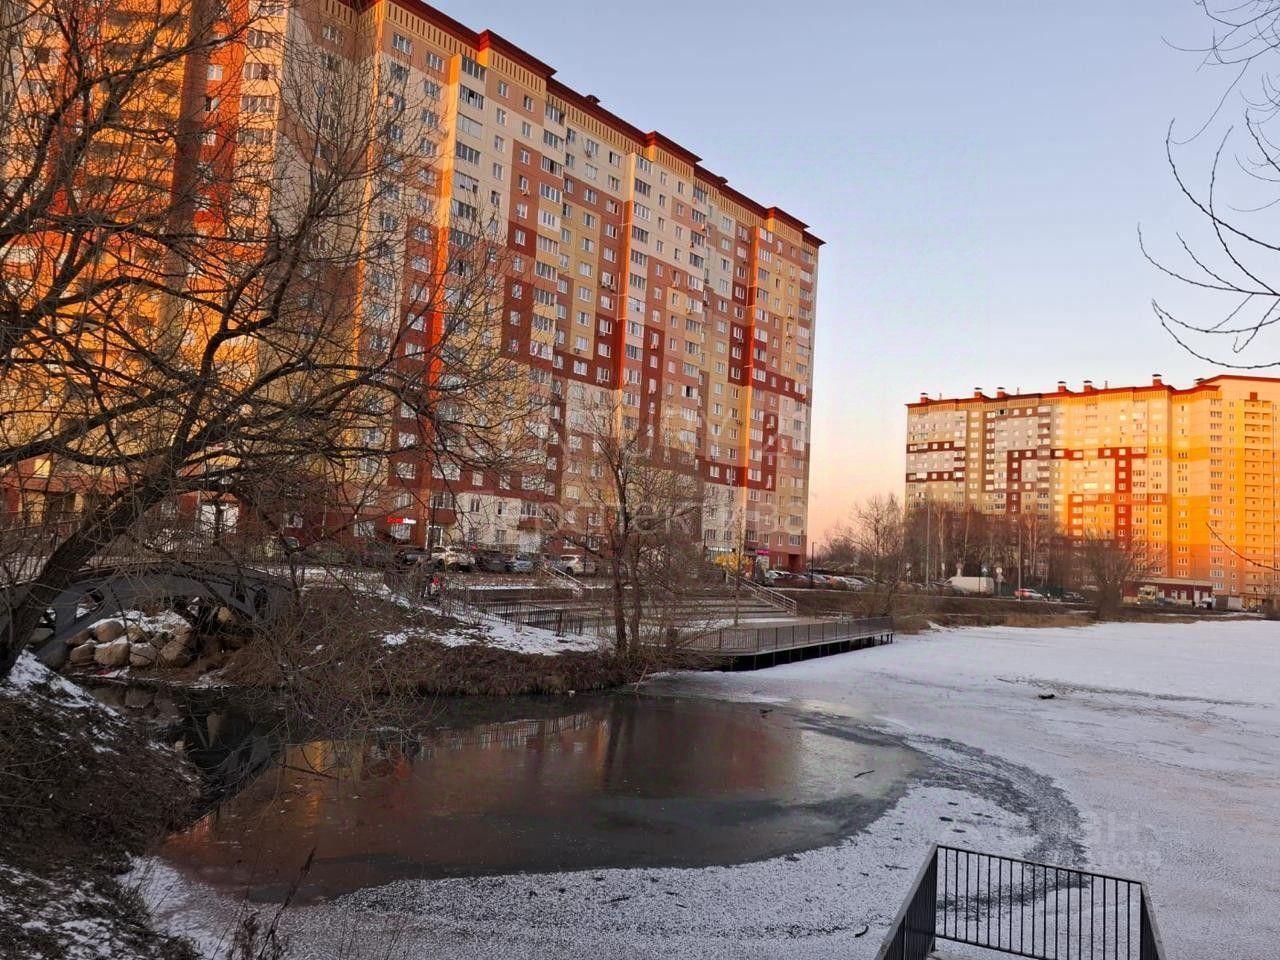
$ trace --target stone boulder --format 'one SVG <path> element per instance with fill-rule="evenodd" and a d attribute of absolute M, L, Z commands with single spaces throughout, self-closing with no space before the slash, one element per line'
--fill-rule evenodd
<path fill-rule="evenodd" d="M 195 653 L 185 642 L 175 639 L 162 646 L 159 651 L 159 658 L 161 663 L 167 666 L 186 666 L 194 660 Z"/>
<path fill-rule="evenodd" d="M 120 667 L 129 663 L 131 645 L 127 639 L 121 638 L 96 646 L 94 650 L 94 661 L 103 667 Z"/>
<path fill-rule="evenodd" d="M 148 642 L 151 638 L 149 632 L 144 628 L 137 624 L 131 624 L 127 626 L 125 635 L 130 642 L 136 644 Z"/>
<path fill-rule="evenodd" d="M 108 644 L 126 635 L 126 626 L 121 620 L 109 619 L 101 621 L 93 626 L 94 637 L 99 644 Z"/>
<path fill-rule="evenodd" d="M 173 640 L 181 643 L 185 646 L 189 648 L 193 647 L 195 641 L 194 632 L 191 624 L 184 621 L 174 620 L 166 630 Z"/>
<path fill-rule="evenodd" d="M 130 651 L 130 661 L 131 666 L 144 668 L 152 666 L 158 657 L 158 652 L 155 646 L 148 642 L 141 642 L 132 644 Z"/>
<path fill-rule="evenodd" d="M 92 642 L 96 640 L 94 632 L 87 627 L 68 637 L 65 641 L 68 647 L 78 647 Z"/>
<path fill-rule="evenodd" d="M 95 661 L 95 645 L 92 643 L 85 643 L 70 649 L 68 661 L 70 665 L 86 665 Z"/>

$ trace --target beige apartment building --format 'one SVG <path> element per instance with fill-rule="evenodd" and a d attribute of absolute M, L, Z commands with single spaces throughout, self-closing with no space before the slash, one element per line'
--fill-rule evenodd
<path fill-rule="evenodd" d="M 453 541 L 523 550 L 553 549 L 545 507 L 553 503 L 589 537 L 598 517 L 585 507 L 590 479 L 574 472 L 591 443 L 593 411 L 620 408 L 623 430 L 673 430 L 683 466 L 701 476 L 707 491 L 700 532 L 709 553 L 745 549 L 776 566 L 800 566 L 806 553 L 811 395 L 819 241 L 796 216 L 740 193 L 685 146 L 613 114 L 595 97 L 559 83 L 552 67 L 492 31 L 476 31 L 418 0 L 301 0 L 297 4 L 250 3 L 260 25 L 206 62 L 185 64 L 175 116 L 200 114 L 208 132 L 202 167 L 296 153 L 282 103 L 306 103 L 282 88 L 302 75 L 318 96 L 333 94 L 322 70 L 342 62 L 360 62 L 373 80 L 351 90 L 405 110 L 384 150 L 404 157 L 403 175 L 378 223 L 402 231 L 395 254 L 359 277 L 352 337 L 378 343 L 408 324 L 428 337 L 431 321 L 410 312 L 443 247 L 469 234 L 496 239 L 510 262 L 492 308 L 501 318 L 504 350 L 528 365 L 530 388 L 548 398 L 545 414 L 527 432 L 545 447 L 543 462 L 519 475 L 461 472 L 426 461 L 412 445 L 415 424 L 395 413 L 385 432 L 391 455 L 387 469 L 368 481 L 386 485 L 385 497 L 354 525 L 357 535 L 415 543 Z M 293 524 L 304 541 L 322 524 L 320 504 L 298 504 Z M 281 198 L 262 196 L 253 215 L 266 217 Z M 311 72 L 300 73 L 289 64 L 305 51 Z M 5 498 L 27 509 L 23 491 L 10 488 Z M 209 7 L 217 17 L 236 15 L 230 7 Z"/>
<path fill-rule="evenodd" d="M 967 398 L 934 399 L 925 394 L 908 406 L 905 480 L 908 502 L 931 500 L 996 515 L 1037 514 L 1075 542 L 1096 535 L 1139 546 L 1151 558 L 1153 576 L 1212 584 L 1214 593 L 1261 601 L 1280 587 L 1280 379 L 1226 375 L 1200 380 L 1184 390 L 1165 383 L 1158 374 L 1144 386 L 1099 387 L 1089 380 L 1075 391 L 1062 381 L 1052 393 L 1010 394 L 1002 388 L 987 396 L 980 388 Z"/>

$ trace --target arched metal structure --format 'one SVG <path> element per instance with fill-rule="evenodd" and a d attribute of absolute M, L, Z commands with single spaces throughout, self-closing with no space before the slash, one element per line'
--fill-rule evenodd
<path fill-rule="evenodd" d="M 50 603 L 44 626 L 48 632 L 36 653 L 45 663 L 60 664 L 66 639 L 95 622 L 137 607 L 199 599 L 238 613 L 251 625 L 268 626 L 284 615 L 295 595 L 294 584 L 279 577 L 236 564 L 167 562 L 162 564 L 134 564 L 88 569 Z M 17 600 L 29 584 L 19 584 L 10 592 Z M 7 618 L 11 604 L 0 605 L 0 622 Z"/>

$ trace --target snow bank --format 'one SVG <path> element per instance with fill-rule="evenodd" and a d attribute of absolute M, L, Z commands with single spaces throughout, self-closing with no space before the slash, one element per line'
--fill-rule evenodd
<path fill-rule="evenodd" d="M 602 642 L 595 638 L 570 635 L 562 636 L 548 630 L 516 624 L 490 615 L 477 615 L 468 623 L 461 623 L 453 629 L 443 633 L 426 629 L 408 628 L 386 634 L 381 641 L 383 645 L 392 648 L 402 646 L 412 639 L 427 639 L 450 647 L 473 646 L 484 646 L 529 654 L 553 656 L 572 651 L 588 652 L 601 650 Z"/>
<path fill-rule="evenodd" d="M 44 665 L 29 651 L 24 651 L 20 655 L 9 675 L 4 681 L 0 681 L 0 696 L 27 696 L 39 692 L 52 697 L 65 706 L 82 708 L 90 707 L 114 713 L 110 708 L 91 697 L 78 686 L 68 681 Z"/>
<path fill-rule="evenodd" d="M 554 655 L 568 651 L 596 651 L 601 649 L 601 641 L 595 638 L 571 635 L 560 636 L 549 630 L 517 624 L 492 616 L 483 615 L 478 617 L 474 626 L 462 627 L 436 639 L 448 646 L 458 646 L 480 642 L 491 646 L 523 653 L 546 655 Z"/>

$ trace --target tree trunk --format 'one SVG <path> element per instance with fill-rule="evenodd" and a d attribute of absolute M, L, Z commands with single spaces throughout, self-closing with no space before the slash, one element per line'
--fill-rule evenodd
<path fill-rule="evenodd" d="M 633 538 L 630 551 L 631 557 L 631 590 L 631 644 L 633 648 L 638 650 L 641 640 L 642 604 L 641 578 L 639 574 L 640 546 L 638 542 Z"/>
<path fill-rule="evenodd" d="M 161 500 L 168 485 L 154 478 L 150 483 L 141 484 L 134 494 L 113 504 L 109 503 L 88 516 L 78 529 L 65 538 L 51 554 L 31 583 L 30 588 L 20 595 L 0 628 L 0 681 L 7 677 L 34 632 L 50 603 L 73 582 L 80 570 L 104 548 L 132 527 L 145 512 Z"/>
<path fill-rule="evenodd" d="M 615 650 L 620 655 L 625 655 L 628 651 L 627 624 L 626 625 L 624 585 L 622 573 L 622 560 L 616 549 L 611 554 L 612 593 L 615 636 Z"/>

